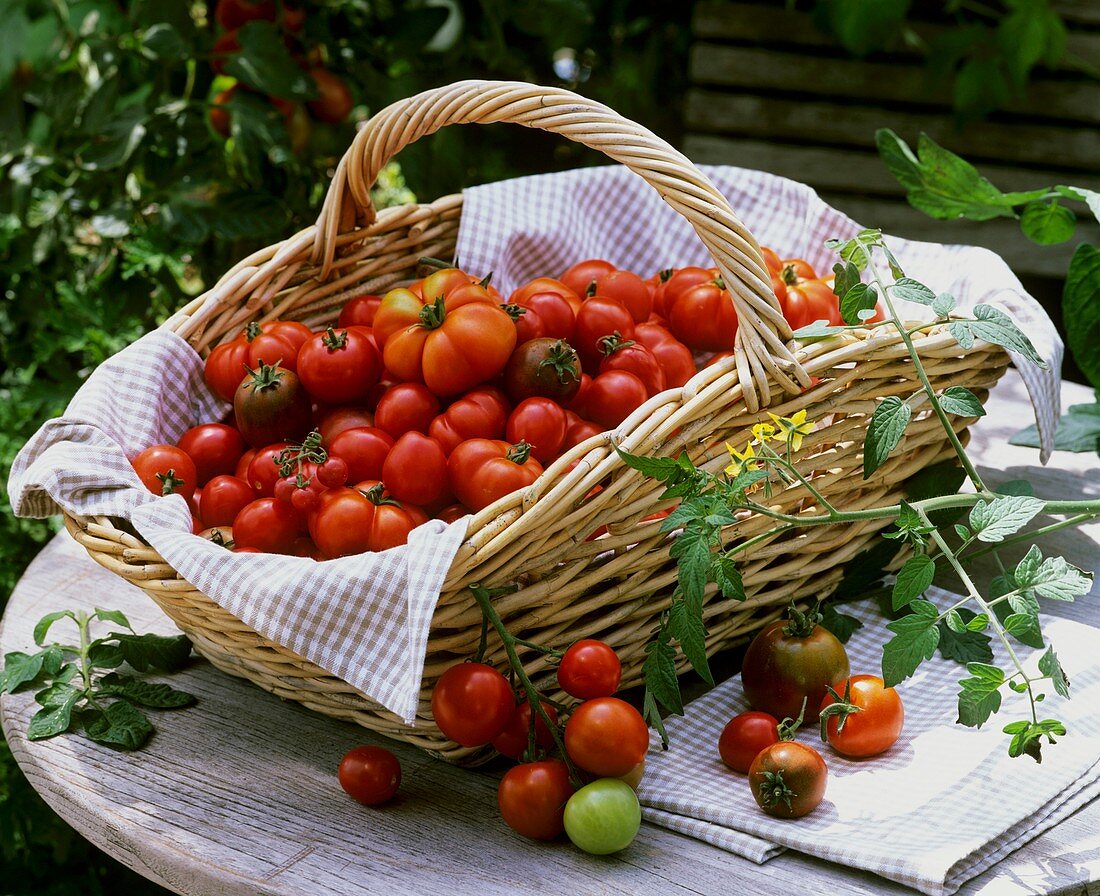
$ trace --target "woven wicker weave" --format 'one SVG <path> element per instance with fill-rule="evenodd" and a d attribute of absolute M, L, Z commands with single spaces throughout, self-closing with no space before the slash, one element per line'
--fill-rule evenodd
<path fill-rule="evenodd" d="M 463 199 L 458 195 L 374 213 L 368 191 L 377 174 L 404 146 L 448 124 L 510 122 L 555 132 L 601 151 L 637 172 L 695 227 L 733 294 L 739 321 L 735 359 L 703 370 L 682 388 L 665 391 L 638 409 L 614 434 L 615 442 L 632 453 L 666 455 L 683 451 L 713 471 L 725 464 L 723 443 L 743 444 L 767 409 L 787 416 L 803 408 L 817 425 L 796 458 L 820 492 L 846 510 L 899 501 L 907 477 L 953 454 L 936 417 L 919 408 L 899 450 L 868 480 L 863 480 L 861 448 L 867 423 L 878 401 L 891 394 L 908 399 L 918 388 L 906 349 L 892 327 L 850 333 L 799 348 L 779 310 L 757 244 L 720 195 L 686 158 L 654 135 L 604 107 L 566 91 L 521 83 L 470 81 L 427 92 L 385 108 L 366 124 L 341 162 L 316 225 L 242 260 L 211 289 L 164 323 L 204 354 L 252 321 L 293 317 L 313 325 L 332 320 L 348 294 L 379 291 L 414 274 L 419 257 L 453 255 Z M 601 637 L 624 659 L 623 686 L 639 683 L 644 648 L 676 578 L 659 521 L 638 522 L 656 509 L 661 487 L 621 464 L 609 433 L 594 437 L 555 462 L 536 483 L 475 515 L 450 571 L 432 621 L 417 728 L 410 728 L 347 684 L 247 627 L 181 578 L 154 550 L 107 518 L 67 518 L 68 529 L 98 562 L 147 591 L 215 666 L 308 707 L 424 747 L 454 762 L 472 762 L 484 754 L 446 742 L 431 722 L 430 689 L 446 667 L 475 653 L 482 616 L 467 587 L 472 583 L 519 586 L 495 603 L 510 631 L 529 639 L 560 646 L 581 637 Z M 749 599 L 739 604 L 709 590 L 705 609 L 709 652 L 727 647 L 775 617 L 789 600 L 827 594 L 840 580 L 843 565 L 875 541 L 881 520 L 841 526 L 815 527 L 763 540 L 738 558 Z M 1009 363 L 1003 350 L 981 342 L 965 352 L 947 332 L 935 329 L 913 337 L 934 388 L 963 384 L 984 398 Z M 786 512 L 815 512 L 804 486 L 775 493 L 772 503 Z M 724 533 L 727 543 L 769 530 L 770 520 L 747 518 Z M 532 655 L 527 671 L 554 691 L 544 658 Z M 608 534 L 589 542 L 586 537 L 603 524 Z M 507 665 L 499 648 L 487 661 Z M 960 434 L 970 421 L 954 418 Z"/>

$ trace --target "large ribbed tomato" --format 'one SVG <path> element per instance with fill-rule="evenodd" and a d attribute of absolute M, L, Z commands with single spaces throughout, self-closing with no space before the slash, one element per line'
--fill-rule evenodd
<path fill-rule="evenodd" d="M 433 419 L 427 433 L 440 444 L 448 454 L 463 441 L 475 438 L 500 439 L 504 434 L 508 415 L 511 409 L 511 405 L 504 393 L 496 387 L 485 386 L 471 391 L 451 404 L 446 411 Z"/>
<path fill-rule="evenodd" d="M 658 361 L 664 374 L 667 388 L 681 387 L 697 373 L 693 355 L 690 349 L 676 338 L 661 324 L 654 322 L 646 322 L 635 327 L 634 340 L 650 349 Z"/>
<path fill-rule="evenodd" d="M 469 509 L 476 512 L 490 505 L 503 496 L 533 483 L 544 472 L 541 464 L 530 455 L 530 446 L 524 443 L 512 445 L 502 440 L 472 439 L 462 443 L 453 450 L 448 460 L 448 471 L 452 492 Z"/>

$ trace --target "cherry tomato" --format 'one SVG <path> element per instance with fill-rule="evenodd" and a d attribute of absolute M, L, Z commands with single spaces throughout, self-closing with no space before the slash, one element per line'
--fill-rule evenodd
<path fill-rule="evenodd" d="M 273 497 L 276 483 L 281 477 L 279 463 L 277 459 L 282 452 L 290 446 L 288 442 L 278 442 L 254 452 L 254 456 L 245 472 L 245 479 L 259 497 Z"/>
<path fill-rule="evenodd" d="M 448 474 L 452 492 L 469 509 L 476 512 L 494 503 L 504 496 L 533 483 L 544 472 L 540 463 L 530 455 L 530 446 L 524 444 L 512 445 L 505 441 L 474 438 L 461 443 L 453 450 L 447 462 Z"/>
<path fill-rule="evenodd" d="M 518 760 L 522 758 L 529 745 L 531 710 L 530 704 L 525 701 L 516 706 L 503 730 L 492 741 L 493 748 L 505 756 Z M 535 724 L 535 747 L 548 750 L 554 746 L 553 734 L 541 717 L 536 715 Z M 541 707 L 556 726 L 558 717 L 553 705 L 543 702 Z"/>
<path fill-rule="evenodd" d="M 621 664 L 614 650 L 604 642 L 592 639 L 585 639 L 576 642 L 567 649 L 558 667 L 557 674 L 560 686 L 568 694 L 579 699 L 587 699 L 612 696 L 618 689 L 621 678 Z"/>
<path fill-rule="evenodd" d="M 582 370 L 580 360 L 575 350 L 563 339 L 544 337 L 522 342 L 512 354 L 504 370 L 504 386 L 510 397 L 515 401 L 538 396 L 554 399 L 559 402 L 566 402 L 579 391 Z"/>
<path fill-rule="evenodd" d="M 338 76 L 324 68 L 313 68 L 309 73 L 318 90 L 318 97 L 307 102 L 307 108 L 315 119 L 322 122 L 336 124 L 345 120 L 351 112 L 353 105 L 352 96 L 345 82 Z"/>
<path fill-rule="evenodd" d="M 605 431 L 600 425 L 578 418 L 576 422 L 572 423 L 568 426 L 565 439 L 563 443 L 562 454 L 570 449 Z"/>
<path fill-rule="evenodd" d="M 865 674 L 851 676 L 842 686 L 834 688 L 835 693 L 842 698 L 839 702 L 828 691 L 820 706 L 821 710 L 837 702 L 838 706 L 852 706 L 853 710 L 838 714 L 826 713 L 824 733 L 828 742 L 838 753 L 851 758 L 863 758 L 877 755 L 886 751 L 897 741 L 904 724 L 904 709 L 901 699 L 894 688 L 885 688 L 882 678 Z"/>
<path fill-rule="evenodd" d="M 448 457 L 441 444 L 430 437 L 417 432 L 408 432 L 398 438 L 384 460 L 382 480 L 394 497 L 401 501 L 423 506 L 443 505 L 449 503 L 452 497 L 448 474 Z"/>
<path fill-rule="evenodd" d="M 156 495 L 180 494 L 189 501 L 193 496 L 197 483 L 196 466 L 188 454 L 178 447 L 166 445 L 156 445 L 145 449 L 135 457 L 132 463 L 136 473 L 148 490 Z"/>
<path fill-rule="evenodd" d="M 631 339 L 634 331 L 634 320 L 631 314 L 621 302 L 616 299 L 608 298 L 597 295 L 584 303 L 577 315 L 573 345 L 576 349 L 586 370 L 595 371 L 603 354 L 600 350 L 600 339 L 618 333 L 621 339 Z"/>
<path fill-rule="evenodd" d="M 536 294 L 556 294 L 567 300 L 570 306 L 575 309 L 579 309 L 583 293 L 579 293 L 558 279 L 546 277 L 538 277 L 518 287 L 511 295 L 508 301 L 512 304 L 524 304 L 527 299 Z"/>
<path fill-rule="evenodd" d="M 704 283 L 694 286 L 679 294 L 669 309 L 669 327 L 674 336 L 694 351 L 716 351 L 729 350 L 734 347 L 738 321 L 733 301 L 720 277 Z"/>
<path fill-rule="evenodd" d="M 567 802 L 563 820 L 566 833 L 573 844 L 589 854 L 604 855 L 620 851 L 630 845 L 640 828 L 641 818 L 640 804 L 634 791 L 629 784 L 616 778 L 607 778 L 590 783 L 577 791 Z"/>
<path fill-rule="evenodd" d="M 565 743 L 568 754 L 575 764 L 596 775 L 603 777 L 616 777 L 626 774 L 644 759 L 649 745 L 649 733 L 645 721 L 633 706 L 615 697 L 601 697 L 585 701 L 575 709 L 566 724 Z"/>
<path fill-rule="evenodd" d="M 373 412 L 361 407 L 339 407 L 326 412 L 318 423 L 317 428 L 320 433 L 322 447 L 330 448 L 333 441 L 340 433 L 353 428 L 375 427 L 375 418 Z"/>
<path fill-rule="evenodd" d="M 234 543 L 239 547 L 251 547 L 267 553 L 291 553 L 294 543 L 301 531 L 302 517 L 289 503 L 270 497 L 264 497 L 253 501 L 240 510 L 233 522 Z"/>
<path fill-rule="evenodd" d="M 696 286 L 714 281 L 718 276 L 718 270 L 713 268 L 708 269 L 694 266 L 689 266 L 675 271 L 666 282 L 663 298 L 663 316 L 667 319 L 671 313 L 671 309 L 682 294 Z"/>
<path fill-rule="evenodd" d="M 249 342 L 243 335 L 235 338 L 214 348 L 206 360 L 204 367 L 204 377 L 212 392 L 224 401 L 232 402 L 237 388 L 248 373 Z"/>
<path fill-rule="evenodd" d="M 606 430 L 617 426 L 646 401 L 649 396 L 645 384 L 635 375 L 623 370 L 610 370 L 595 377 L 586 391 L 583 400 L 583 412 L 585 416 L 601 426 Z"/>
<path fill-rule="evenodd" d="M 502 304 L 501 307 L 513 321 L 516 328 L 517 344 L 521 344 L 528 340 L 545 336 L 545 327 L 537 311 L 521 306 L 512 304 Z"/>
<path fill-rule="evenodd" d="M 428 429 L 428 434 L 442 445 L 448 456 L 461 442 L 474 438 L 498 439 L 503 437 L 511 404 L 501 391 L 494 387 L 484 386 L 471 391 L 451 404 L 445 412 L 434 419 Z"/>
<path fill-rule="evenodd" d="M 719 738 L 718 749 L 723 762 L 729 767 L 741 773 L 747 773 L 755 757 L 766 747 L 779 742 L 778 722 L 775 717 L 764 712 L 748 711 L 733 717 L 723 730 Z"/>
<path fill-rule="evenodd" d="M 348 482 L 350 474 L 350 468 L 346 461 L 337 456 L 330 456 L 318 466 L 316 475 L 319 483 L 326 488 L 342 486 Z M 356 476 L 356 481 L 371 477 Z"/>
<path fill-rule="evenodd" d="M 256 493 L 248 483 L 242 479 L 231 475 L 219 475 L 212 478 L 203 489 L 203 500 L 200 506 L 200 517 L 206 527 L 231 526 L 241 509 L 256 498 Z"/>
<path fill-rule="evenodd" d="M 382 430 L 374 427 L 356 427 L 341 432 L 333 439 L 328 449 L 331 458 L 338 458 L 347 465 L 347 482 L 358 482 L 366 480 L 381 480 L 384 462 L 395 440 Z"/>
<path fill-rule="evenodd" d="M 314 334 L 307 326 L 297 321 L 271 321 L 263 324 L 251 323 L 246 328 L 243 335 L 249 344 L 248 360 L 247 365 L 249 369 L 257 368 L 261 362 L 269 366 L 279 366 L 292 371 L 297 372 L 297 358 L 300 348 Z"/>
<path fill-rule="evenodd" d="M 643 280 L 637 275 L 627 270 L 617 270 L 596 280 L 596 295 L 618 299 L 630 312 L 635 322 L 642 322 L 648 319 L 653 309 L 653 296 Z"/>
<path fill-rule="evenodd" d="M 664 327 L 659 324 L 648 322 L 635 327 L 634 340 L 650 349 L 656 358 L 663 372 L 667 388 L 674 388 L 682 386 L 692 378 L 697 371 L 693 354 L 689 348 L 677 339 Z"/>
<path fill-rule="evenodd" d="M 349 751 L 342 759 L 338 771 L 338 778 L 342 788 L 355 800 L 366 805 L 379 805 L 392 799 L 401 784 L 401 766 L 395 755 L 388 750 L 377 746 L 359 746 Z"/>
<path fill-rule="evenodd" d="M 468 515 L 469 513 L 468 509 L 460 503 L 455 503 L 444 508 L 436 514 L 436 518 L 447 523 L 452 523 Z"/>
<path fill-rule="evenodd" d="M 572 340 L 574 333 L 576 315 L 581 306 L 581 301 L 568 288 L 556 281 L 548 281 L 557 287 L 544 285 L 542 291 L 525 292 L 526 287 L 516 291 L 509 302 L 529 310 L 538 315 L 543 337 L 557 339 Z M 541 278 L 531 283 L 538 283 L 549 278 Z"/>
<path fill-rule="evenodd" d="M 521 401 L 512 412 L 507 421 L 506 438 L 511 443 L 527 442 L 530 446 L 531 455 L 542 465 L 547 465 L 560 455 L 567 428 L 565 410 L 549 398 L 533 397 Z"/>
<path fill-rule="evenodd" d="M 256 454 L 256 449 L 250 448 L 244 452 L 238 461 L 233 472 L 233 475 L 247 482 L 248 480 L 248 468 L 252 460 Z"/>
<path fill-rule="evenodd" d="M 566 804 L 574 793 L 566 764 L 560 758 L 516 765 L 503 776 L 498 788 L 498 804 L 503 818 L 510 828 L 525 837 L 537 840 L 554 840 L 565 830 L 564 817 Z"/>
<path fill-rule="evenodd" d="M 246 448 L 243 436 L 236 428 L 219 423 L 200 424 L 186 431 L 177 442 L 178 447 L 187 453 L 195 463 L 198 485 L 202 486 L 214 476 L 233 473 Z"/>
<path fill-rule="evenodd" d="M 622 340 L 617 333 L 600 339 L 600 347 L 603 357 L 599 364 L 599 373 L 604 373 L 610 370 L 624 370 L 637 376 L 643 383 L 649 396 L 655 395 L 665 390 L 666 386 L 665 375 L 655 354 L 647 347 L 633 340 Z"/>
<path fill-rule="evenodd" d="M 390 388 L 380 399 L 375 410 L 375 426 L 383 430 L 395 439 L 410 431 L 414 431 L 427 434 L 432 421 L 440 413 L 440 404 L 438 398 L 425 386 L 419 383 L 401 383 Z"/>
<path fill-rule="evenodd" d="M 514 704 L 514 695 L 508 682 L 500 672 L 486 664 L 469 662 L 452 666 L 443 673 L 433 691 L 431 703 L 435 723 L 446 737 L 462 746 L 473 747 L 489 743 L 502 731 L 512 715 Z"/>
<path fill-rule="evenodd" d="M 799 818 L 812 812 L 823 800 L 827 781 L 827 767 L 819 753 L 811 747 L 794 741 L 781 741 L 765 748 L 754 758 L 749 769 L 749 780 L 752 793 L 758 804 L 767 814 L 781 818 Z"/>
<path fill-rule="evenodd" d="M 327 557 L 333 558 L 370 551 L 381 551 L 407 543 L 409 533 L 428 519 L 423 510 L 415 505 L 399 503 L 387 494 L 379 483 L 364 482 L 353 488 L 339 487 L 326 490 L 321 494 L 317 507 L 308 516 L 309 532 L 320 551 Z"/>
<path fill-rule="evenodd" d="M 304 386 L 317 401 L 329 404 L 351 404 L 364 400 L 373 386 L 379 381 L 382 370 L 381 357 L 372 340 L 360 330 L 354 328 L 337 331 L 330 326 L 325 334 L 314 334 L 300 349 L 298 359 L 298 374 Z"/>
<path fill-rule="evenodd" d="M 381 296 L 370 294 L 365 294 L 350 298 L 343 306 L 338 319 L 338 326 L 345 328 L 356 326 L 372 327 L 377 310 L 381 300 Z"/>
<path fill-rule="evenodd" d="M 665 296 L 668 280 L 676 273 L 676 269 L 668 268 L 660 270 L 646 281 L 652 288 L 652 308 L 651 317 L 655 315 L 664 319 L 666 313 L 665 306 Z"/>
<path fill-rule="evenodd" d="M 312 427 L 312 405 L 296 374 L 283 368 L 262 365 L 238 386 L 233 402 L 237 427 L 248 444 L 255 448 L 280 440 L 294 440 L 304 435 Z"/>
<path fill-rule="evenodd" d="M 575 263 L 562 274 L 560 281 L 579 297 L 583 299 L 593 293 L 595 281 L 612 273 L 616 270 L 615 266 L 606 260 L 592 259 Z"/>
<path fill-rule="evenodd" d="M 799 716 L 805 699 L 807 720 L 816 720 L 818 709 L 827 692 L 827 687 L 840 685 L 849 675 L 849 661 L 843 644 L 830 632 L 816 623 L 812 615 L 797 613 L 792 620 L 778 620 L 765 627 L 752 641 L 743 659 L 742 680 L 745 695 L 754 709 L 769 713 L 779 719 Z"/>

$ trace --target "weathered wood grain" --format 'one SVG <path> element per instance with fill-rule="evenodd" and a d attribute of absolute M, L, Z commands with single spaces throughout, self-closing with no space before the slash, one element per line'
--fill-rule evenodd
<path fill-rule="evenodd" d="M 73 736 L 32 744 L 24 736 L 34 701 L 27 693 L 0 697 L 0 721 L 18 762 L 40 794 L 76 829 L 122 862 L 179 893 L 199 895 L 414 894 L 473 893 L 684 894 L 787 896 L 801 892 L 857 896 L 912 893 L 897 885 L 792 853 L 759 867 L 702 843 L 646 825 L 635 843 L 620 855 L 601 859 L 583 855 L 566 844 L 535 845 L 510 834 L 496 815 L 496 770 L 457 770 L 401 744 L 386 743 L 402 760 L 404 780 L 398 801 L 375 811 L 352 803 L 340 790 L 333 773 L 343 752 L 361 742 L 383 742 L 354 726 L 322 718 L 198 662 L 171 680 L 200 697 L 196 708 L 154 716 L 158 731 L 146 751 L 126 756 Z M 33 623 L 44 613 L 57 608 L 102 606 L 123 609 L 139 629 L 169 631 L 170 624 L 140 591 L 95 565 L 63 533 L 36 559 L 13 595 L 0 628 L 0 651 L 29 648 Z M 1094 804 L 1017 852 L 962 890 L 984 896 L 1086 892 L 1086 882 L 1100 877 L 1100 806 Z M 1027 418 L 1019 378 L 1010 373 L 991 401 L 990 415 L 974 429 L 972 448 L 993 482 L 1027 473 L 1045 494 L 1070 496 L 1100 492 L 1100 467 L 1095 456 L 1057 454 L 1051 468 L 1038 470 L 1036 451 L 995 445 Z M 1049 537 L 1047 550 L 1063 550 L 1079 563 L 1096 566 L 1099 525 L 1089 530 Z M 1085 601 L 1056 610 L 1081 619 L 1100 620 L 1093 602 Z M 1066 385 L 1066 404 L 1089 399 L 1086 389 Z"/>

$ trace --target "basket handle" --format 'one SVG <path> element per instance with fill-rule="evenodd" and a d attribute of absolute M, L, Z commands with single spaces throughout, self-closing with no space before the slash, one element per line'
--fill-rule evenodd
<path fill-rule="evenodd" d="M 330 273 L 338 246 L 355 240 L 344 235 L 374 224 L 375 214 L 369 191 L 381 169 L 409 144 L 450 124 L 509 122 L 556 133 L 597 150 L 628 167 L 651 185 L 672 208 L 688 220 L 710 253 L 732 296 L 739 322 L 735 358 L 746 404 L 751 413 L 770 402 L 770 378 L 792 394 L 808 386 L 810 379 L 785 343 L 792 332 L 780 309 L 759 246 L 719 192 L 687 158 L 656 135 L 605 106 L 564 89 L 519 82 L 469 80 L 426 91 L 387 106 L 367 121 L 338 165 L 316 224 L 313 258 L 323 280 Z"/>

